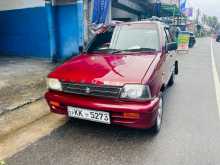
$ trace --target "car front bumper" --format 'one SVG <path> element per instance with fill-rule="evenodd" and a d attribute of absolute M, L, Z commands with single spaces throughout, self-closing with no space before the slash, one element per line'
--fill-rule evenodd
<path fill-rule="evenodd" d="M 68 115 L 67 108 L 69 106 L 84 108 L 94 110 L 101 111 L 105 111 L 110 113 L 111 120 L 111 124 L 117 124 L 128 127 L 135 128 L 144 129 L 151 128 L 155 123 L 158 112 L 159 100 L 159 98 L 156 98 L 150 101 L 146 102 L 129 102 L 117 100 L 103 98 L 89 97 L 70 94 L 66 94 L 61 92 L 51 91 L 50 91 L 45 94 L 45 97 L 50 107 L 51 112 L 57 113 L 60 114 Z M 134 118 L 130 116 L 127 117 L 123 114 L 127 113 L 138 114 L 138 118 L 136 117 Z"/>

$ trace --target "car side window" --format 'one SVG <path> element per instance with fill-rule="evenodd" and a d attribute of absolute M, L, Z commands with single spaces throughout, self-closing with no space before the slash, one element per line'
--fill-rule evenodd
<path fill-rule="evenodd" d="M 165 29 L 166 39 L 166 43 L 171 43 L 172 42 L 172 38 L 168 29 L 166 27 Z"/>

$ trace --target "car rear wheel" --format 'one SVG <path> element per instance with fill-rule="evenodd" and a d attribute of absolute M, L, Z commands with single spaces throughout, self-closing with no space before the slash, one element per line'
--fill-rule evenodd
<path fill-rule="evenodd" d="M 175 74 L 173 72 L 168 83 L 168 87 L 173 86 L 175 79 Z"/>
<path fill-rule="evenodd" d="M 179 73 L 179 65 L 178 61 L 175 61 L 174 68 L 175 66 L 174 72 L 177 76 Z"/>
<path fill-rule="evenodd" d="M 162 123 L 163 111 L 163 98 L 161 95 L 159 102 L 158 114 L 156 120 L 155 124 L 152 128 L 152 132 L 155 134 L 159 133 L 161 128 Z"/>

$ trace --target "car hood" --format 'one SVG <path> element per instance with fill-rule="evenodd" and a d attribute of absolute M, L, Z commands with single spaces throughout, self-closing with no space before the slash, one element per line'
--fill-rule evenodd
<path fill-rule="evenodd" d="M 81 55 L 72 59 L 55 69 L 55 71 L 48 76 L 52 78 L 57 78 L 62 81 L 77 83 L 94 84 L 103 85 L 107 85 L 122 86 L 127 83 L 141 83 L 142 79 L 155 58 L 156 53 L 150 53 L 146 54 L 131 54 L 123 55 L 119 54 L 109 55 L 102 55 L 98 54 L 88 55 Z"/>

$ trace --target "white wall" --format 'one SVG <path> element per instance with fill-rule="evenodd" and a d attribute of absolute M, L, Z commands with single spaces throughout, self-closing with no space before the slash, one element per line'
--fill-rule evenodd
<path fill-rule="evenodd" d="M 45 0 L 0 0 L 0 11 L 9 10 L 17 9 L 30 8 L 36 7 L 45 6 Z"/>

